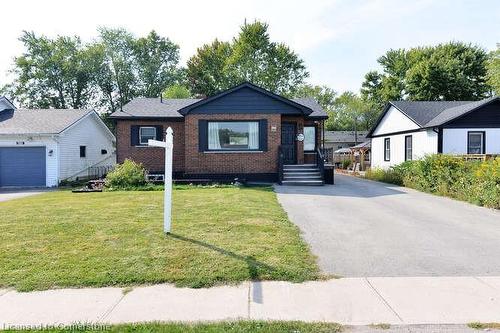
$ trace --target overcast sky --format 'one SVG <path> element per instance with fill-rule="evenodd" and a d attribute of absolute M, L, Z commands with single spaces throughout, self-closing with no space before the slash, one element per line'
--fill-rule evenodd
<path fill-rule="evenodd" d="M 124 27 L 138 36 L 146 34 L 153 29 L 180 45 L 182 64 L 195 52 L 196 48 L 217 38 L 227 40 L 234 36 L 245 19 L 252 22 L 255 18 L 269 23 L 271 38 L 275 41 L 285 42 L 304 59 L 310 74 L 309 83 L 328 85 L 340 92 L 347 90 L 358 91 L 364 75 L 367 71 L 378 68 L 376 59 L 390 49 L 435 44 L 452 40 L 470 42 L 489 50 L 493 50 L 500 41 L 500 0 L 411 0 L 361 0 L 357 1 L 339 0 L 288 0 L 284 1 L 262 0 L 253 1 L 223 0 L 181 0 L 171 1 L 89 0 L 81 1 L 55 0 L 39 1 L 14 0 L 3 2 L 1 6 L 2 18 L 0 22 L 0 85 L 9 81 L 6 72 L 11 66 L 13 57 L 24 51 L 18 39 L 24 29 L 51 36 L 76 34 L 87 40 L 95 39 L 97 26 Z"/>

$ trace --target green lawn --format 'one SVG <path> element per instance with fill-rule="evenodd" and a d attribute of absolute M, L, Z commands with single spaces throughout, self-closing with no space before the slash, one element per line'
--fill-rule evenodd
<path fill-rule="evenodd" d="M 342 331 L 342 326 L 335 323 L 314 323 L 292 322 L 282 322 L 276 321 L 272 322 L 252 321 L 240 321 L 236 322 L 209 323 L 191 324 L 168 323 L 170 324 L 154 323 L 126 325 L 104 326 L 92 328 L 83 326 L 63 329 L 55 329 L 45 328 L 42 330 L 32 330 L 29 332 L 46 332 L 55 333 L 78 332 L 108 332 L 115 333 L 119 332 L 142 333 L 160 332 L 163 333 L 222 333 L 226 332 L 237 333 L 337 333 Z M 19 332 L 7 330 L 4 332 Z"/>
<path fill-rule="evenodd" d="M 22 291 L 50 289 L 58 287 L 101 286 L 121 286 L 170 282 L 179 286 L 204 287 L 220 284 L 235 283 L 246 280 L 280 280 L 301 281 L 320 278 L 320 274 L 314 258 L 307 246 L 300 238 L 299 231 L 287 218 L 270 187 L 224 187 L 220 188 L 179 186 L 174 189 L 172 235 L 166 236 L 162 230 L 163 192 L 131 191 L 75 194 L 68 191 L 58 191 L 0 203 L 0 287 L 13 287 Z"/>

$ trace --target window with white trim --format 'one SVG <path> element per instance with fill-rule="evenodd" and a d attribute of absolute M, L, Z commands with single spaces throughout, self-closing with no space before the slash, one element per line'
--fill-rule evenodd
<path fill-rule="evenodd" d="M 156 138 L 156 128 L 154 127 L 140 127 L 139 130 L 139 143 L 142 145 L 146 145 L 148 144 L 148 140 L 155 140 Z"/>
<path fill-rule="evenodd" d="M 406 136 L 405 137 L 405 161 L 409 161 L 412 160 L 413 155 L 412 152 L 412 136 L 410 135 Z"/>
<path fill-rule="evenodd" d="M 316 130 L 315 126 L 304 126 L 304 151 L 314 151 L 316 148 Z"/>
<path fill-rule="evenodd" d="M 208 150 L 259 150 L 259 121 L 226 121 L 218 122 L 210 121 L 208 124 Z"/>
<path fill-rule="evenodd" d="M 385 138 L 384 141 L 384 161 L 390 161 L 390 138 Z"/>

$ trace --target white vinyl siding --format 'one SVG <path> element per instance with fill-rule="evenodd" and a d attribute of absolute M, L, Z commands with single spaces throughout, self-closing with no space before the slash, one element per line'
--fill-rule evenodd
<path fill-rule="evenodd" d="M 437 141 L 438 136 L 437 133 L 430 129 L 421 131 L 373 138 L 371 140 L 372 145 L 371 149 L 372 155 L 372 167 L 377 168 L 385 168 L 405 162 L 405 136 L 412 135 L 412 155 L 413 159 L 418 159 L 424 157 L 425 155 L 437 153 Z M 391 152 L 390 161 L 384 161 L 384 138 L 390 138 Z"/>
<path fill-rule="evenodd" d="M 419 126 L 409 118 L 397 109 L 395 107 L 391 106 L 382 119 L 373 133 L 373 135 L 380 135 L 398 132 L 403 131 L 418 130 Z"/>
<path fill-rule="evenodd" d="M 85 176 L 87 168 L 97 164 L 102 165 L 113 165 L 117 162 L 112 138 L 106 131 L 97 115 L 93 113 L 87 116 L 62 133 L 59 138 L 60 151 L 59 162 L 59 181 L 70 177 Z M 80 158 L 80 146 L 86 146 L 86 158 Z M 104 155 L 101 153 L 102 148 L 108 152 Z"/>
<path fill-rule="evenodd" d="M 468 132 L 485 132 L 485 154 L 500 154 L 500 128 L 471 128 L 449 129 L 445 128 L 443 131 L 443 153 L 448 154 L 467 154 Z"/>

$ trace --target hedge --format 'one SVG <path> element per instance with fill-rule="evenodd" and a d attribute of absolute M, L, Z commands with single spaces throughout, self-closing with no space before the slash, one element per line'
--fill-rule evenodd
<path fill-rule="evenodd" d="M 422 191 L 470 202 L 482 206 L 500 209 L 500 157 L 484 161 L 467 161 L 457 156 L 437 154 L 427 156 L 420 160 L 408 161 L 386 170 L 380 169 L 371 169 L 366 172 L 365 177 L 371 179 L 401 185 Z"/>

